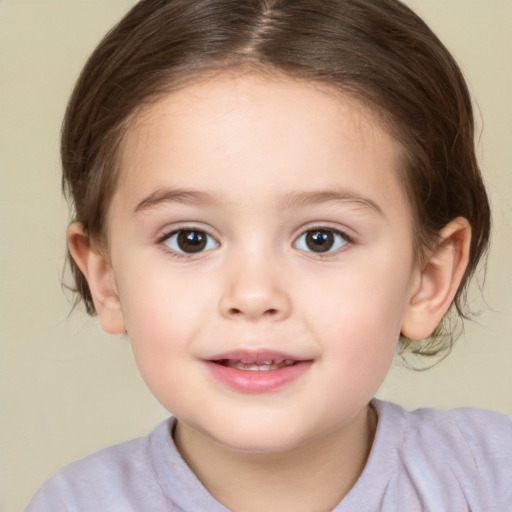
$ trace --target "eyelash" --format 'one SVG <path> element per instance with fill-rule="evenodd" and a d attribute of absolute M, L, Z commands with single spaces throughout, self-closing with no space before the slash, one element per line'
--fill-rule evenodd
<path fill-rule="evenodd" d="M 167 251 L 171 253 L 174 258 L 185 260 L 189 260 L 211 250 L 220 246 L 220 243 L 211 235 L 204 230 L 191 227 L 183 227 L 165 233 L 157 239 L 157 243 L 165 245 Z M 337 229 L 320 225 L 318 226 L 313 226 L 301 232 L 299 236 L 294 239 L 292 246 L 300 251 L 308 253 L 312 256 L 318 258 L 327 258 L 343 249 L 346 245 L 353 244 L 353 239 L 344 232 Z M 300 240 L 309 234 L 314 233 L 318 234 L 322 232 L 333 235 L 335 244 L 338 237 L 337 246 L 333 251 L 330 247 L 325 251 L 321 251 L 309 250 L 298 247 Z M 204 247 L 195 252 L 185 252 L 180 250 L 179 246 L 176 248 L 170 247 L 169 242 L 173 237 L 187 233 L 204 235 L 207 239 Z M 211 246 L 212 242 L 216 245 L 208 247 L 209 243 Z M 340 243 L 339 238 L 343 239 Z"/>
<path fill-rule="evenodd" d="M 175 229 L 162 235 L 157 241 L 157 243 L 165 245 L 167 250 L 172 254 L 172 256 L 178 259 L 189 260 L 220 245 L 218 241 L 211 235 L 204 230 L 192 227 L 184 227 L 179 229 Z M 200 234 L 207 238 L 206 243 L 206 248 L 202 248 L 195 252 L 183 252 L 177 245 L 177 248 L 170 247 L 169 242 L 173 237 L 188 233 Z M 212 241 L 215 243 L 214 247 L 207 247 Z"/>
<path fill-rule="evenodd" d="M 318 258 L 325 258 L 332 257 L 346 246 L 354 243 L 352 238 L 342 231 L 331 227 L 319 225 L 320 226 L 313 226 L 301 233 L 294 241 L 293 246 L 299 250 L 309 253 L 312 256 Z M 309 234 L 314 233 L 318 234 L 322 232 L 333 235 L 333 245 L 339 245 L 333 249 L 331 247 L 324 251 L 318 251 L 302 249 L 298 246 L 301 239 Z M 342 241 L 339 240 L 340 237 Z"/>

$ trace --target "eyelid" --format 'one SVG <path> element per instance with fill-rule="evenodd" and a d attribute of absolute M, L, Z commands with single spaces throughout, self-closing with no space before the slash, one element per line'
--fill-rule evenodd
<path fill-rule="evenodd" d="M 315 230 L 321 230 L 332 231 L 338 233 L 351 243 L 355 243 L 355 240 L 357 235 L 352 233 L 354 230 L 340 224 L 336 222 L 324 221 L 315 221 L 303 224 L 302 224 L 300 228 L 296 229 L 293 238 L 295 240 L 304 233 Z"/>
<path fill-rule="evenodd" d="M 159 230 L 154 239 L 156 243 L 162 243 L 171 236 L 176 233 L 183 231 L 197 231 L 202 232 L 207 234 L 213 238 L 218 242 L 220 237 L 212 227 L 204 224 L 200 222 L 190 221 L 186 222 L 177 222 L 162 228 Z"/>

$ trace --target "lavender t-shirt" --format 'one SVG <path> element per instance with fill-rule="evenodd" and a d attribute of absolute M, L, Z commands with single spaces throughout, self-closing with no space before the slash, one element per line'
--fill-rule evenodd
<path fill-rule="evenodd" d="M 419 409 L 409 412 L 395 404 L 374 400 L 379 419 L 374 443 L 364 471 L 348 495 L 334 508 L 332 512 L 512 512 L 512 419 L 498 413 L 471 408 L 460 408 L 449 411 Z M 157 511 L 188 512 L 229 512 L 226 508 L 212 497 L 180 456 L 170 434 L 175 420 L 171 418 L 158 426 L 150 435 L 110 447 L 71 464 L 58 472 L 44 484 L 24 512 L 126 512 L 130 511 L 149 512 Z"/>

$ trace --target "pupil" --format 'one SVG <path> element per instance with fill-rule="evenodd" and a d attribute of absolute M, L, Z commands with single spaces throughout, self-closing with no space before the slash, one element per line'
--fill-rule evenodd
<path fill-rule="evenodd" d="M 177 242 L 181 250 L 188 253 L 194 253 L 202 251 L 205 247 L 207 242 L 205 234 L 199 231 L 183 230 L 178 234 L 178 238 Z"/>
<path fill-rule="evenodd" d="M 314 231 L 310 231 L 306 236 L 306 244 L 311 251 L 319 253 L 328 251 L 332 248 L 334 241 L 334 236 L 332 232 L 324 230 L 318 230 Z"/>

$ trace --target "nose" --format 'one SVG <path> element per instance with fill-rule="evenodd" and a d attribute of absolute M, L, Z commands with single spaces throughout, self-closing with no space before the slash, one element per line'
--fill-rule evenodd
<path fill-rule="evenodd" d="M 244 319 L 250 321 L 268 320 L 275 321 L 280 321 L 285 319 L 290 315 L 292 307 L 290 297 L 278 268 L 266 257 L 264 262 L 245 259 L 242 263 L 229 265 L 226 271 L 226 278 L 224 288 L 219 303 L 220 312 L 223 317 L 234 319 Z"/>

